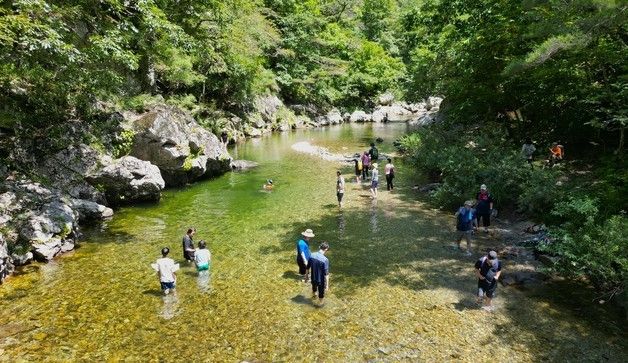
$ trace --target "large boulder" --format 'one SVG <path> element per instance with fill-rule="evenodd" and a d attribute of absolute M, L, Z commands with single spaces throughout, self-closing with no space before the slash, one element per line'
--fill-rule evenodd
<path fill-rule="evenodd" d="M 380 105 L 385 106 L 390 105 L 393 103 L 394 99 L 395 98 L 393 94 L 389 92 L 387 92 L 377 97 L 377 104 Z"/>
<path fill-rule="evenodd" d="M 38 166 L 38 173 L 50 180 L 55 187 L 60 189 L 74 198 L 85 199 L 93 201 L 102 204 L 106 203 L 104 194 L 85 180 L 84 176 L 90 174 L 111 161 L 111 158 L 84 144 L 72 145 L 61 151 L 55 154 L 47 156 Z"/>
<path fill-rule="evenodd" d="M 4 278 L 10 274 L 13 270 L 13 265 L 9 255 L 7 245 L 1 232 L 0 234 L 0 284 L 4 279 Z"/>
<path fill-rule="evenodd" d="M 36 212 L 32 212 L 20 230 L 20 237 L 24 240 L 32 242 L 47 242 L 55 236 L 61 236 L 64 238 L 74 233 L 78 217 L 74 210 L 67 204 L 59 200 L 55 200 L 42 206 L 41 210 Z"/>
<path fill-rule="evenodd" d="M 407 105 L 400 103 L 395 103 L 389 106 L 383 106 L 377 109 L 377 110 L 385 115 L 386 121 L 391 122 L 406 122 L 416 117 L 415 113 L 408 109 Z"/>
<path fill-rule="evenodd" d="M 78 217 L 79 221 L 84 221 L 105 219 L 113 216 L 113 210 L 105 206 L 88 200 L 76 199 L 72 199 L 70 202 L 71 207 L 78 213 Z"/>
<path fill-rule="evenodd" d="M 143 115 L 133 122 L 132 128 L 136 132 L 130 155 L 152 163 L 158 167 L 167 185 L 172 186 L 182 185 L 200 178 L 214 176 L 225 172 L 229 170 L 230 157 L 225 147 L 216 136 L 203 128 L 187 113 L 177 108 L 166 106 L 159 106 Z"/>
<path fill-rule="evenodd" d="M 385 111 L 381 109 L 376 109 L 372 114 L 372 121 L 376 123 L 379 123 L 387 121 L 387 116 Z"/>
<path fill-rule="evenodd" d="M 328 120 L 329 124 L 334 125 L 341 124 L 345 121 L 344 120 L 340 111 L 336 109 L 332 109 L 327 113 L 326 118 Z"/>
<path fill-rule="evenodd" d="M 251 169 L 256 167 L 259 166 L 259 163 L 253 161 L 243 160 L 233 160 L 231 163 L 231 169 L 235 171 L 239 171 Z"/>
<path fill-rule="evenodd" d="M 165 182 L 160 173 L 159 168 L 149 162 L 138 159 L 132 156 L 126 156 L 112 162 L 112 163 L 89 177 L 89 179 L 92 184 L 101 186 L 105 191 L 108 201 L 113 204 L 118 204 L 135 201 L 156 201 L 160 199 L 161 193 L 165 186 Z"/>
<path fill-rule="evenodd" d="M 350 122 L 370 122 L 371 120 L 371 115 L 366 113 L 365 111 L 360 110 L 356 110 L 351 114 L 350 118 Z"/>
<path fill-rule="evenodd" d="M 283 102 L 275 95 L 265 95 L 263 96 L 259 96 L 254 99 L 253 105 L 255 112 L 259 114 L 262 118 L 264 122 L 269 123 L 274 123 L 277 119 L 277 114 L 284 106 Z M 260 128 L 264 125 L 257 127 Z"/>

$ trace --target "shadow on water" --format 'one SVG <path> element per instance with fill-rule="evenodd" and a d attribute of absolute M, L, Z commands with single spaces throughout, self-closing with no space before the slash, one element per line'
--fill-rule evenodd
<path fill-rule="evenodd" d="M 481 311 L 475 301 L 476 284 L 473 275 L 473 264 L 480 254 L 468 258 L 447 243 L 453 239 L 453 220 L 421 206 L 417 207 L 415 193 L 410 187 L 395 191 L 394 205 L 390 195 L 374 203 L 367 202 L 367 208 L 347 208 L 304 223 L 298 222 L 280 226 L 282 230 L 293 231 L 280 237 L 281 245 L 267 246 L 260 249 L 261 254 L 277 254 L 277 256 L 294 255 L 298 232 L 311 227 L 317 236 L 309 244 L 313 252 L 321 241 L 329 241 L 331 247 L 327 255 L 330 259 L 331 281 L 334 287 L 333 298 L 343 300 L 361 294 L 361 289 L 381 281 L 392 287 L 400 287 L 417 292 L 427 292 L 443 289 L 455 292 L 458 302 L 444 304 L 442 308 L 463 313 L 485 313 L 489 319 L 491 313 Z M 581 294 L 577 293 L 578 286 L 572 283 L 569 288 L 561 288 L 556 284 L 549 284 L 536 294 L 499 286 L 496 304 L 501 320 L 490 325 L 495 340 L 507 345 L 520 342 L 525 345 L 545 346 L 549 349 L 534 349 L 534 360 L 588 360 L 623 361 L 628 355 L 626 335 L 617 325 L 609 324 L 610 314 L 604 309 L 578 309 L 579 304 L 592 304 Z M 481 237 L 474 242 L 484 248 L 497 242 Z M 297 294 L 291 301 L 302 304 L 312 304 L 307 298 Z M 283 278 L 297 278 L 296 272 L 285 271 Z M 590 338 L 597 336 L 611 337 L 606 340 Z M 395 206 L 390 211 L 388 203 Z"/>

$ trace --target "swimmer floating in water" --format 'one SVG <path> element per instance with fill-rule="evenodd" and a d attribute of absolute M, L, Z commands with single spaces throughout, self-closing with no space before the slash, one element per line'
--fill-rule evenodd
<path fill-rule="evenodd" d="M 272 190 L 273 188 L 273 181 L 272 179 L 268 179 L 266 183 L 266 184 L 263 185 L 263 189 L 268 190 Z"/>

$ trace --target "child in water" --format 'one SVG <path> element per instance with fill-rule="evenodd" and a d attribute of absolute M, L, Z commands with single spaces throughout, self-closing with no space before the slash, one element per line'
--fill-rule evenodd
<path fill-rule="evenodd" d="M 208 271 L 211 259 L 211 255 L 210 251 L 206 247 L 206 243 L 203 239 L 199 243 L 199 248 L 195 251 L 195 255 L 194 255 L 196 267 L 198 272 L 204 271 Z"/>
<path fill-rule="evenodd" d="M 268 179 L 266 184 L 263 185 L 263 189 L 266 190 L 272 190 L 273 188 L 273 181 L 272 179 Z"/>

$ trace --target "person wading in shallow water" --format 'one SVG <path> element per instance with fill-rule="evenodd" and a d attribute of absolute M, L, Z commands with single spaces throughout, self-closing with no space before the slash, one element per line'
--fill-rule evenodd
<path fill-rule="evenodd" d="M 339 207 L 342 208 L 342 202 L 345 190 L 345 181 L 343 177 L 342 176 L 340 171 L 337 171 L 336 192 Z"/>
<path fill-rule="evenodd" d="M 379 179 L 378 164 L 373 162 L 372 167 L 372 178 L 370 191 L 373 199 L 377 198 L 378 192 L 378 183 Z"/>
<path fill-rule="evenodd" d="M 365 151 L 361 157 L 362 165 L 362 180 L 365 181 L 368 179 L 368 172 L 370 165 L 371 162 L 370 157 L 367 151 Z"/>
<path fill-rule="evenodd" d="M 311 254 L 309 246 L 309 240 L 315 236 L 311 229 L 307 229 L 301 233 L 302 237 L 297 243 L 297 256 L 296 258 L 299 269 L 299 274 L 301 275 L 304 282 L 308 282 L 308 273 L 310 258 Z"/>
<path fill-rule="evenodd" d="M 393 166 L 391 158 L 387 159 L 388 163 L 385 166 L 385 176 L 387 184 L 387 189 L 388 191 L 392 191 L 394 189 L 393 182 L 395 175 L 394 164 Z"/>
<path fill-rule="evenodd" d="M 197 269 L 199 273 L 203 271 L 208 271 L 211 259 L 211 255 L 210 251 L 206 247 L 206 242 L 202 240 L 199 243 L 199 248 L 195 252 L 195 262 Z"/>
<path fill-rule="evenodd" d="M 196 232 L 196 228 L 189 228 L 187 231 L 186 235 L 183 237 L 182 242 L 183 252 L 183 256 L 186 261 L 190 262 L 194 261 L 195 247 L 194 249 L 193 237 Z"/>
<path fill-rule="evenodd" d="M 311 281 L 313 294 L 313 298 L 316 297 L 317 291 L 318 293 L 319 302 L 322 306 L 325 297 L 325 293 L 329 291 L 329 260 L 325 255 L 329 249 L 329 246 L 327 242 L 323 242 L 320 246 L 319 251 L 312 254 L 310 261 L 311 275 Z"/>
<path fill-rule="evenodd" d="M 160 282 L 160 286 L 163 293 L 167 295 L 175 289 L 176 279 L 176 272 L 179 268 L 178 264 L 175 264 L 174 260 L 168 257 L 167 257 L 170 251 L 168 247 L 164 247 L 161 251 L 162 257 L 158 259 L 155 263 L 151 265 L 156 272 Z"/>

